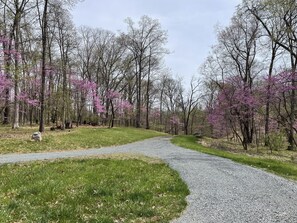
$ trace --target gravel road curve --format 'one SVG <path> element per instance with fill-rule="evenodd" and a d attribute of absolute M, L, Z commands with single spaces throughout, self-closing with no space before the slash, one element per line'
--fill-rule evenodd
<path fill-rule="evenodd" d="M 60 158 L 87 156 L 102 154 L 119 153 L 141 153 L 148 156 L 159 157 L 169 164 L 172 168 L 178 171 L 183 179 L 188 185 L 190 190 L 190 194 L 187 198 L 188 206 L 180 218 L 174 220 L 173 223 L 225 223 L 239 223 L 243 222 L 252 223 L 268 223 L 272 222 L 283 223 L 297 223 L 297 183 L 273 175 L 254 168 L 238 164 L 226 159 L 215 157 L 178 147 L 170 143 L 170 138 L 166 137 L 159 137 L 125 145 L 106 148 L 75 151 L 54 152 L 46 153 L 14 154 L 0 155 L 0 164 Z"/>

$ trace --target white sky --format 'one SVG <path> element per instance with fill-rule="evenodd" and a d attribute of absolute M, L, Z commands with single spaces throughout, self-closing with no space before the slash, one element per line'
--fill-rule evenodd
<path fill-rule="evenodd" d="M 226 26 L 228 25 L 237 5 L 241 3 L 241 0 L 84 0 L 83 2 L 79 2 L 72 11 L 74 23 L 78 26 L 83 25 L 105 29 L 115 32 L 120 31 L 126 31 L 126 25 L 123 20 L 128 17 L 137 23 L 142 15 L 147 15 L 154 19 L 158 19 L 163 29 L 168 31 L 168 40 L 167 47 L 172 53 L 165 57 L 165 63 L 173 75 L 183 77 L 185 85 L 193 75 L 198 75 L 198 68 L 204 61 L 211 50 L 211 46 L 216 43 L 215 25 Z"/>

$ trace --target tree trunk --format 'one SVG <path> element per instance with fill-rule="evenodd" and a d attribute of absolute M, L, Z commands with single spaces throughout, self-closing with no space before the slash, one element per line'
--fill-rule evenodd
<path fill-rule="evenodd" d="M 150 94 L 149 96 L 150 90 L 150 80 L 151 64 L 151 47 L 150 49 L 149 60 L 148 67 L 149 65 L 148 70 L 147 86 L 146 93 L 146 129 L 150 129 L 149 120 L 149 112 L 150 98 Z"/>
<path fill-rule="evenodd" d="M 41 84 L 40 104 L 40 117 L 39 130 L 40 132 L 44 132 L 44 121 L 45 101 L 45 86 L 46 66 L 46 55 L 47 35 L 47 12 L 48 0 L 45 0 L 44 5 L 43 15 L 42 22 L 42 65 Z"/>
<path fill-rule="evenodd" d="M 11 63 L 11 59 L 8 53 L 8 52 L 11 48 L 11 39 L 8 40 L 3 42 L 4 60 L 4 69 L 6 76 L 8 79 L 11 78 L 9 74 L 9 68 Z M 10 120 L 9 121 L 10 115 L 10 90 L 8 87 L 5 91 L 5 106 L 3 114 L 3 119 L 2 123 L 6 125 L 7 124 L 9 124 Z M 6 25 L 6 11 L 4 7 L 3 14 L 3 25 L 4 23 L 3 31 L 4 29 L 3 37 L 6 38 L 7 38 L 7 33 L 5 23 Z"/>
<path fill-rule="evenodd" d="M 5 70 L 6 76 L 9 80 L 11 78 L 9 74 L 10 73 L 11 59 L 9 53 L 5 52 L 11 50 L 11 40 L 8 41 L 10 42 L 3 43 L 4 56 Z M 10 122 L 10 111 L 11 113 L 10 104 L 10 90 L 8 87 L 5 91 L 5 106 L 3 116 L 3 124 L 9 124 Z"/>
<path fill-rule="evenodd" d="M 272 75 L 274 65 L 274 61 L 276 57 L 276 53 L 277 49 L 278 49 L 277 44 L 273 43 L 273 40 L 272 42 L 273 46 L 272 47 L 272 52 L 271 59 L 269 67 L 268 79 L 267 94 L 266 100 L 265 115 L 265 146 L 268 146 L 269 144 L 269 128 L 270 110 L 270 95 L 271 87 L 270 83 Z"/>
<path fill-rule="evenodd" d="M 294 150 L 295 145 L 294 134 L 295 115 L 296 99 L 296 90 L 293 89 L 291 93 L 290 101 L 291 103 L 289 119 L 290 119 L 288 133 L 288 141 L 289 145 L 288 146 L 288 150 Z M 294 70 L 293 73 L 292 82 L 292 86 L 294 89 L 296 85 L 295 81 L 295 77 L 296 75 Z"/>
<path fill-rule="evenodd" d="M 140 56 L 138 64 L 139 66 L 139 68 L 137 76 L 137 93 L 136 110 L 136 117 L 135 126 L 136 128 L 140 128 L 141 112 L 141 85 L 142 69 L 142 60 L 141 56 Z"/>
<path fill-rule="evenodd" d="M 19 59 L 16 54 L 15 57 L 15 61 L 14 88 L 14 107 L 13 120 L 13 124 L 12 128 L 15 129 L 19 128 L 19 111 L 20 105 L 19 98 L 18 98 L 20 90 L 19 89 L 20 72 L 19 65 Z M 16 2 L 16 11 L 14 24 L 15 34 L 15 49 L 16 53 L 19 53 L 19 43 L 20 27 L 20 23 L 21 13 L 19 10 L 18 2 Z"/>
<path fill-rule="evenodd" d="M 112 114 L 111 115 L 111 120 L 109 126 L 111 128 L 115 127 L 114 126 L 114 122 L 115 116 L 114 108 L 112 100 L 110 100 L 111 110 Z"/>

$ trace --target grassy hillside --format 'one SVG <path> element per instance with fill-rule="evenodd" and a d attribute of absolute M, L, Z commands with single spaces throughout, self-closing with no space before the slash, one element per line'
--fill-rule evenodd
<path fill-rule="evenodd" d="M 13 131 L 10 127 L 0 127 L 0 154 L 11 153 L 15 153 L 19 152 L 22 153 L 59 150 L 70 150 L 92 148 L 96 148 L 129 143 L 153 137 L 165 135 L 162 133 L 150 130 L 131 128 L 115 128 L 83 127 L 62 131 L 53 131 L 47 130 L 42 135 L 42 142 L 36 142 L 31 140 L 31 136 L 33 132 L 37 131 L 37 128 L 21 128 Z"/>

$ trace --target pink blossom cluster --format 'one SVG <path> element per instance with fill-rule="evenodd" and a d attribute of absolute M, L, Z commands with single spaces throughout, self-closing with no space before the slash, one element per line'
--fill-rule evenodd
<path fill-rule="evenodd" d="M 161 114 L 160 113 L 159 109 L 155 109 L 157 108 L 153 109 L 152 109 L 150 114 L 151 118 L 152 118 L 156 119 L 160 117 Z"/>
<path fill-rule="evenodd" d="M 75 79 L 71 79 L 71 82 L 75 89 L 75 90 L 82 91 L 94 91 L 98 88 L 97 87 L 96 83 L 88 80 Z"/>
<path fill-rule="evenodd" d="M 7 75 L 4 75 L 6 74 L 0 72 L 0 98 L 3 98 L 4 96 L 4 94 L 7 88 L 8 89 L 12 86 L 12 82 L 8 77 L 7 79 Z"/>
<path fill-rule="evenodd" d="M 105 108 L 99 96 L 95 94 L 93 96 L 93 103 L 97 113 L 99 114 L 102 113 L 106 112 Z"/>
<path fill-rule="evenodd" d="M 248 120 L 253 117 L 256 109 L 261 105 L 259 102 L 258 97 L 255 90 L 252 90 L 248 83 L 244 83 L 239 76 L 231 77 L 226 79 L 221 89 L 219 89 L 215 102 L 212 106 L 208 108 L 208 121 L 213 127 L 214 132 L 215 136 L 220 137 L 227 131 L 228 125 L 231 121 L 238 120 L 243 121 Z"/>
<path fill-rule="evenodd" d="M 10 39 L 3 36 L 0 36 L 0 43 L 9 43 L 10 41 Z"/>
<path fill-rule="evenodd" d="M 78 92 L 84 95 L 89 100 L 93 102 L 93 105 L 95 109 L 98 114 L 103 113 L 105 112 L 105 108 L 103 104 L 101 99 L 97 93 L 97 89 L 98 87 L 96 83 L 92 81 L 74 78 L 71 78 L 71 84 L 73 85 L 74 91 Z"/>
<path fill-rule="evenodd" d="M 18 100 L 19 100 L 23 102 L 27 103 L 27 104 L 32 106 L 35 107 L 39 106 L 39 100 L 35 99 L 31 99 L 27 93 L 26 92 L 22 92 L 17 96 Z"/>
<path fill-rule="evenodd" d="M 11 85 L 11 81 L 7 76 L 7 75 L 1 72 L 0 73 L 0 86 L 1 88 L 5 87 L 9 87 Z"/>
<path fill-rule="evenodd" d="M 122 117 L 125 113 L 130 112 L 133 110 L 133 105 L 129 102 L 126 100 L 122 99 L 118 99 L 115 104 L 117 114 L 121 115 Z"/>
<path fill-rule="evenodd" d="M 259 111 L 269 101 L 273 107 L 283 106 L 290 101 L 288 98 L 293 90 L 297 90 L 297 72 L 285 71 L 268 78 L 263 78 L 259 80 L 258 85 L 254 85 L 253 88 L 248 83 L 244 83 L 242 79 L 238 76 L 233 77 L 226 79 L 224 83 L 217 93 L 215 102 L 208 108 L 208 121 L 213 126 L 214 132 L 221 133 L 227 130 L 228 126 L 230 127 L 231 122 L 248 120 L 256 117 L 256 111 Z M 269 129 L 273 130 L 276 129 L 283 120 L 278 120 L 278 115 L 269 121 Z"/>
<path fill-rule="evenodd" d="M 121 96 L 121 95 L 118 91 L 112 90 L 107 90 L 106 93 L 106 98 L 111 100 L 114 99 L 122 97 Z"/>
<path fill-rule="evenodd" d="M 171 116 L 169 121 L 172 125 L 176 125 L 177 126 L 181 124 L 181 122 L 178 116 L 176 115 L 172 115 L 174 116 Z"/>
<path fill-rule="evenodd" d="M 293 90 L 297 90 L 297 73 L 295 72 L 282 72 L 272 77 L 265 79 L 265 83 L 264 94 L 269 94 L 269 98 L 271 102 L 278 100 L 284 96 L 284 94 L 288 93 Z M 269 91 L 270 92 L 267 92 L 268 86 L 270 86 Z M 292 82 L 296 82 L 293 86 Z"/>

